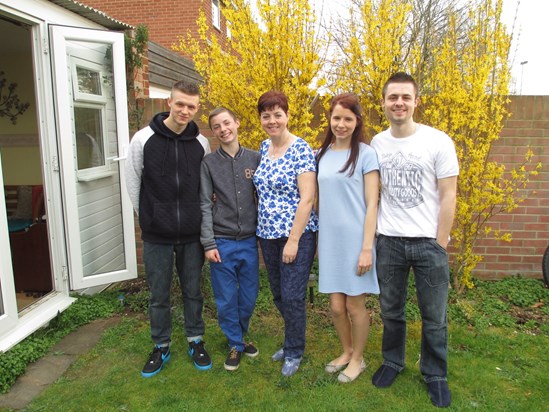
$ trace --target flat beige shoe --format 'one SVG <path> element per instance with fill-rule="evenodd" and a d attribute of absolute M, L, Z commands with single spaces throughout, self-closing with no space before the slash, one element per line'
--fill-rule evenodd
<path fill-rule="evenodd" d="M 364 360 L 363 361 L 362 359 L 360 368 L 358 373 L 354 376 L 350 376 L 342 372 L 338 375 L 338 381 L 341 383 L 350 383 L 357 379 L 359 377 L 361 373 L 365 371 L 366 367 Z"/>
<path fill-rule="evenodd" d="M 328 363 L 325 367 L 325 372 L 332 374 L 338 372 L 339 372 L 347 367 L 348 363 L 344 364 L 338 365 L 332 363 Z"/>

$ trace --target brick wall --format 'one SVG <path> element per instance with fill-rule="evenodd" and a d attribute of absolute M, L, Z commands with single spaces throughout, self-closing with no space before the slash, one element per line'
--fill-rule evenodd
<path fill-rule="evenodd" d="M 479 278 L 492 279 L 519 274 L 526 277 L 540 278 L 542 274 L 541 269 L 541 260 L 546 247 L 549 246 L 549 153 L 547 140 L 549 136 L 549 96 L 512 96 L 509 111 L 513 114 L 506 123 L 499 139 L 492 148 L 492 158 L 505 164 L 508 169 L 521 164 L 528 146 L 535 152 L 533 163 L 542 162 L 542 168 L 538 176 L 533 176 L 526 190 L 522 192 L 528 197 L 515 211 L 495 217 L 491 225 L 494 229 L 512 233 L 512 242 L 497 241 L 492 239 L 480 239 L 475 250 L 485 258 L 477 266 L 473 275 Z"/>
<path fill-rule="evenodd" d="M 208 23 L 211 28 L 212 16 L 212 5 L 210 0 L 187 0 L 181 1 L 165 0 L 83 0 L 81 2 L 125 23 L 135 26 L 142 24 L 147 26 L 150 40 L 170 50 L 173 44 L 178 42 L 178 37 L 190 32 L 194 38 L 198 38 L 198 30 L 196 22 L 199 16 L 200 7 L 204 10 Z M 221 31 L 217 30 L 221 42 L 225 41 L 226 26 L 223 17 L 221 23 Z M 181 52 L 182 55 L 192 59 L 191 55 Z"/>

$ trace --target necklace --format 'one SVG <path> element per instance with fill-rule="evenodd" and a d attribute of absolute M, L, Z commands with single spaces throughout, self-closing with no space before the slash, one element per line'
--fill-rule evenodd
<path fill-rule="evenodd" d="M 272 161 L 273 160 L 280 157 L 284 154 L 285 150 L 283 147 L 280 149 L 280 153 L 278 153 L 278 150 L 275 150 L 274 147 L 271 150 L 271 154 L 270 152 L 269 157 Z"/>
<path fill-rule="evenodd" d="M 271 139 L 271 144 L 269 150 L 270 151 L 269 155 L 269 159 L 273 160 L 283 156 L 284 155 L 292 140 L 291 135 L 289 135 L 281 146 L 277 147 L 274 144 L 272 140 Z"/>

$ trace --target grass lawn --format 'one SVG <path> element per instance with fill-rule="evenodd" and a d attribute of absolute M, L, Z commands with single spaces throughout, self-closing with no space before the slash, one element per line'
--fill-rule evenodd
<path fill-rule="evenodd" d="M 324 372 L 324 364 L 339 354 L 339 343 L 329 317 L 326 296 L 316 294 L 314 304 L 309 304 L 306 355 L 298 373 L 289 379 L 280 375 L 281 364 L 271 361 L 270 355 L 280 347 L 283 337 L 281 320 L 271 301 L 266 280 L 262 274 L 261 292 L 250 329 L 250 338 L 260 350 L 260 355 L 254 359 L 243 357 L 240 368 L 233 372 L 224 371 L 223 364 L 228 348 L 216 321 L 209 285 L 205 285 L 206 346 L 213 359 L 213 369 L 201 372 L 194 368 L 186 352 L 187 346 L 182 332 L 180 303 L 177 299 L 174 306 L 174 330 L 171 360 L 160 374 L 148 379 L 140 377 L 140 371 L 152 347 L 147 318 L 142 310 L 125 312 L 118 326 L 107 331 L 94 349 L 77 360 L 63 377 L 44 391 L 26 410 L 33 411 L 342 411 L 367 410 L 384 411 L 413 411 L 434 410 L 419 372 L 420 326 L 412 297 L 410 301 L 406 368 L 389 389 L 377 389 L 371 383 L 371 376 L 381 363 L 381 344 L 382 326 L 376 310 L 369 341 L 365 353 L 368 369 L 357 381 L 345 385 Z M 549 293 L 539 283 L 539 290 L 525 293 L 537 302 L 524 308 L 514 305 L 511 296 L 516 285 L 512 283 L 497 294 L 480 288 L 466 297 L 452 297 L 450 307 L 449 383 L 454 399 L 449 410 L 478 411 L 549 411 L 549 365 L 547 353 L 549 334 L 547 327 L 548 312 L 543 304 Z M 131 304 L 130 295 L 140 296 L 142 306 L 144 293 L 126 288 L 127 300 Z"/>

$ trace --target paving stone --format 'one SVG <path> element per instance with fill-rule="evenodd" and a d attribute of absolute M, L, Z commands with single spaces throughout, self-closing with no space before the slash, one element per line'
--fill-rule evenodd
<path fill-rule="evenodd" d="M 0 395 L 0 407 L 18 410 L 24 408 L 49 385 L 63 375 L 70 366 L 79 356 L 88 352 L 99 340 L 105 330 L 115 325 L 120 321 L 120 317 L 113 317 L 105 319 L 99 319 L 81 327 L 65 337 L 53 347 L 47 355 L 27 367 L 26 373 L 19 377 L 8 393 Z"/>

